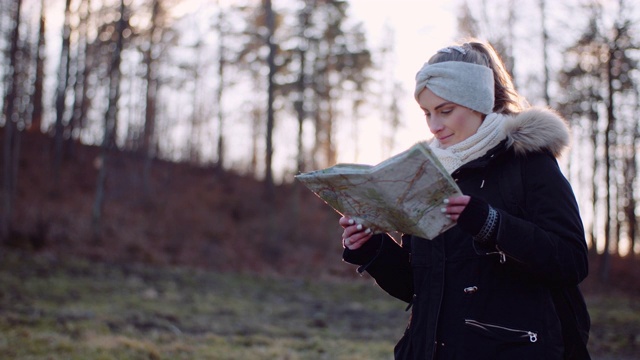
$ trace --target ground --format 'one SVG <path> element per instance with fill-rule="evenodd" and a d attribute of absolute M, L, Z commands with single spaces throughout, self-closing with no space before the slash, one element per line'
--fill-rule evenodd
<path fill-rule="evenodd" d="M 23 134 L 10 237 L 0 246 L 0 353 L 12 359 L 390 359 L 393 345 L 402 333 L 408 317 L 404 305 L 380 291 L 370 278 L 356 276 L 353 267 L 342 262 L 338 215 L 307 190 L 290 182 L 276 186 L 273 200 L 264 195 L 264 185 L 249 175 L 165 161 L 154 161 L 148 186 L 142 179 L 143 160 L 135 153 L 110 152 L 106 196 L 98 232 L 93 226 L 92 212 L 95 198 L 98 148 L 76 145 L 63 162 L 59 181 L 55 181 L 51 158 L 51 139 L 42 133 Z M 640 353 L 640 267 L 637 259 L 613 257 L 609 281 L 602 282 L 597 275 L 601 257 L 592 257 L 592 273 L 582 285 L 593 321 L 589 346 L 596 359 L 639 359 Z"/>

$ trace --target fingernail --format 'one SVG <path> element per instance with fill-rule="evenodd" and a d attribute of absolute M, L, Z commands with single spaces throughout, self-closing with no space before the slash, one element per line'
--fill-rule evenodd
<path fill-rule="evenodd" d="M 447 214 L 446 216 L 445 214 L 446 218 L 449 218 L 450 220 L 451 216 L 452 215 Z"/>
<path fill-rule="evenodd" d="M 440 209 L 442 213 L 444 213 L 448 210 L 446 208 L 442 208 Z"/>
<path fill-rule="evenodd" d="M 366 234 L 368 234 L 372 232 L 370 228 L 367 228 L 365 231 Z"/>
<path fill-rule="evenodd" d="M 349 219 L 348 223 L 351 225 L 352 225 L 356 222 L 352 219 Z"/>
<path fill-rule="evenodd" d="M 357 225 L 357 230 L 362 230 L 363 226 L 360 224 Z"/>
<path fill-rule="evenodd" d="M 448 204 L 449 203 L 449 199 L 447 198 L 446 197 L 443 201 L 444 204 Z"/>

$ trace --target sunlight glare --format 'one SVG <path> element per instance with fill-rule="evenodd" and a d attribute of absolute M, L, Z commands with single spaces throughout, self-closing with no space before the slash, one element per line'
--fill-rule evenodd
<path fill-rule="evenodd" d="M 371 48 L 380 49 L 388 26 L 392 29 L 395 35 L 394 76 L 402 84 L 403 94 L 400 100 L 401 122 L 394 148 L 388 155 L 380 151 L 380 141 L 382 134 L 373 132 L 380 128 L 372 127 L 364 129 L 361 138 L 378 140 L 361 142 L 358 160 L 369 164 L 376 163 L 409 147 L 419 141 L 430 139 L 431 135 L 413 97 L 413 91 L 415 84 L 415 75 L 427 59 L 439 49 L 448 45 L 454 41 L 455 18 L 454 13 L 454 4 L 445 0 L 429 0 L 425 1 L 409 0 L 350 0 L 350 10 L 352 15 L 364 24 Z M 353 162 L 353 157 L 339 155 L 340 161 Z"/>

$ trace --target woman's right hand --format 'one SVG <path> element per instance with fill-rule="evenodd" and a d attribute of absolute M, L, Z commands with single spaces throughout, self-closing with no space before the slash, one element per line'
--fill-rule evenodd
<path fill-rule="evenodd" d="M 340 217 L 339 223 L 344 229 L 342 236 L 343 247 L 354 250 L 359 248 L 371 238 L 372 234 L 371 230 L 367 228 L 360 224 L 357 224 L 354 219 L 346 216 Z"/>

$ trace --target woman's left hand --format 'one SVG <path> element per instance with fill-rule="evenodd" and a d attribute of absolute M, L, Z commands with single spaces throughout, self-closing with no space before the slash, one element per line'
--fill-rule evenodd
<path fill-rule="evenodd" d="M 354 220 L 347 216 L 340 217 L 339 223 L 344 229 L 342 236 L 343 246 L 351 250 L 355 250 L 359 248 L 372 237 L 372 233 L 370 229 L 365 227 L 360 224 L 357 224 Z"/>
<path fill-rule="evenodd" d="M 444 201 L 445 206 L 442 208 L 442 212 L 449 218 L 454 221 L 457 221 L 460 215 L 464 210 L 469 203 L 471 197 L 467 195 L 462 195 L 460 196 L 454 196 L 449 198 Z"/>

